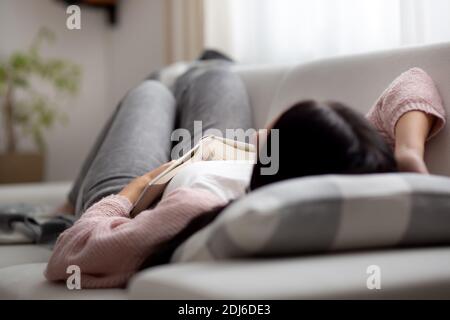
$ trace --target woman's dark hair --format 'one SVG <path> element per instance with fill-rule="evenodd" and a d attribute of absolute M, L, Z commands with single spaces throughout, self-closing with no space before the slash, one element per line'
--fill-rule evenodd
<path fill-rule="evenodd" d="M 279 167 L 278 172 L 272 175 L 261 174 L 261 170 L 264 166 L 259 158 L 254 167 L 250 185 L 252 190 L 268 184 L 292 178 L 326 174 L 358 174 L 392 172 L 397 170 L 393 151 L 381 136 L 363 116 L 346 106 L 336 102 L 329 102 L 321 103 L 314 101 L 304 101 L 296 104 L 281 115 L 274 124 L 272 129 L 279 129 L 279 146 L 278 151 Z M 267 150 L 271 151 L 271 133 L 268 133 L 266 146 Z M 273 159 L 275 155 L 270 155 Z"/>

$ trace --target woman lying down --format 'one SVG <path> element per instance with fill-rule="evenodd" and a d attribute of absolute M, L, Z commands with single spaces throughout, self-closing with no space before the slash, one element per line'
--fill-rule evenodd
<path fill-rule="evenodd" d="M 251 129 L 251 112 L 247 95 L 241 79 L 229 70 L 227 61 L 217 65 L 195 66 L 179 77 L 171 91 L 160 82 L 148 80 L 129 92 L 103 130 L 85 162 L 63 208 L 79 216 L 78 221 L 58 238 L 45 273 L 47 279 L 53 281 L 64 280 L 69 276 L 66 272 L 68 265 L 78 265 L 82 271 L 81 284 L 83 288 L 123 287 L 134 273 L 146 267 L 168 262 L 175 248 L 194 232 L 213 220 L 229 202 L 244 195 L 247 190 L 253 190 L 278 181 L 306 176 L 328 174 L 356 174 L 407 171 L 428 174 L 424 160 L 424 147 L 427 140 L 438 133 L 445 126 L 445 112 L 438 92 L 432 80 L 422 69 L 414 68 L 400 75 L 382 95 L 365 117 L 346 106 L 335 102 L 325 103 L 310 101 L 299 102 L 277 117 L 267 128 L 279 130 L 279 171 L 273 175 L 261 175 L 261 161 L 255 164 L 223 162 L 196 162 L 181 170 L 169 184 L 162 198 L 155 207 L 142 211 L 136 218 L 129 217 L 132 207 L 146 184 L 167 166 L 171 148 L 171 133 L 176 128 L 185 128 L 193 134 L 193 120 L 201 121 L 204 129 L 216 128 L 225 134 L 225 129 Z M 270 142 L 270 130 L 267 136 L 258 138 Z"/>

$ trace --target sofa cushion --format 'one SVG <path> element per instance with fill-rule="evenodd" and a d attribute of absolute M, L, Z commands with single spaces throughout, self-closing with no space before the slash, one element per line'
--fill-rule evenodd
<path fill-rule="evenodd" d="M 400 174 L 396 173 L 351 176 L 335 175 L 294 179 L 261 188 L 233 204 L 228 208 L 211 224 L 194 235 L 178 248 L 173 257 L 173 261 L 189 261 L 212 260 L 257 256 L 289 255 L 366 248 L 433 245 L 450 243 L 450 178 L 415 174 Z"/>
<path fill-rule="evenodd" d="M 35 300 L 48 299 L 85 299 L 89 300 L 96 299 L 126 299 L 125 290 L 119 289 L 103 289 L 93 290 L 89 289 L 75 290 L 68 290 L 64 283 L 54 283 L 47 281 L 43 275 L 47 263 L 41 263 L 39 264 L 27 264 L 8 267 L 0 269 L 0 299 L 31 299 Z"/>
<path fill-rule="evenodd" d="M 293 67 L 291 65 L 250 66 L 238 64 L 232 68 L 236 71 L 243 81 L 246 87 L 253 113 L 253 121 L 255 128 L 264 128 L 267 124 L 267 117 L 273 101 L 276 96 L 283 79 L 288 71 Z"/>
<path fill-rule="evenodd" d="M 19 184 L 14 184 L 0 185 L 0 204 L 26 203 L 30 205 L 37 205 L 54 206 L 62 204 L 67 196 L 71 186 L 71 182 L 59 182 L 57 183 L 41 183 Z"/>
<path fill-rule="evenodd" d="M 0 248 L 0 268 L 29 263 L 47 262 L 51 254 L 51 250 L 47 247 L 35 245 L 2 245 Z"/>
<path fill-rule="evenodd" d="M 423 248 L 388 250 L 364 252 L 338 253 L 276 259 L 252 259 L 215 262 L 204 262 L 182 263 L 145 270 L 134 277 L 128 287 L 129 299 L 450 299 L 450 247 L 439 248 Z M 378 267 L 379 289 L 374 288 L 371 276 L 375 276 L 374 267 Z M 371 289 L 367 286 L 368 281 Z"/>

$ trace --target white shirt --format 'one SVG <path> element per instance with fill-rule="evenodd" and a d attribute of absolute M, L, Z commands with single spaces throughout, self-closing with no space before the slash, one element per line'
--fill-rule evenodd
<path fill-rule="evenodd" d="M 227 202 L 235 199 L 245 194 L 248 185 L 252 174 L 253 164 L 246 161 L 228 161 L 207 161 L 195 162 L 187 166 L 178 172 L 170 182 L 163 193 L 163 197 L 177 188 L 182 187 L 191 187 L 200 188 L 211 192 Z"/>

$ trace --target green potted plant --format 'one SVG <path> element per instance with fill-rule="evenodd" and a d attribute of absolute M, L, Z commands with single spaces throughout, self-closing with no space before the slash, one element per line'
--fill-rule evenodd
<path fill-rule="evenodd" d="M 53 33 L 46 29 L 41 29 L 28 49 L 23 51 L 17 51 L 4 59 L 0 59 L 0 115 L 2 119 L 2 131 L 4 150 L 0 155 L 0 183 L 38 182 L 42 180 L 44 173 L 44 162 L 46 150 L 45 131 L 51 128 L 58 122 L 67 123 L 67 114 L 58 107 L 63 103 L 63 99 L 73 96 L 78 92 L 81 76 L 80 67 L 66 60 L 54 58 L 45 58 L 41 56 L 41 47 L 46 42 L 53 42 L 55 38 Z M 30 152 L 19 151 L 19 138 L 31 137 L 35 146 L 35 150 Z"/>

